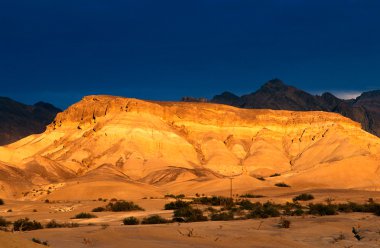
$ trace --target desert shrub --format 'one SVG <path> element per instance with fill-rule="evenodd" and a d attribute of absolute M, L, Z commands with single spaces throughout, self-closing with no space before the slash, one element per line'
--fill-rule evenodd
<path fill-rule="evenodd" d="M 167 210 L 173 210 L 181 208 L 188 207 L 190 204 L 187 202 L 180 200 L 176 200 L 176 201 L 165 204 L 164 209 Z"/>
<path fill-rule="evenodd" d="M 302 194 L 301 194 L 293 198 L 293 201 L 307 201 L 315 199 L 313 198 L 315 197 L 311 194 L 304 193 Z"/>
<path fill-rule="evenodd" d="M 32 221 L 29 220 L 29 218 L 23 218 L 17 220 L 13 223 L 13 227 L 15 231 L 28 231 L 32 230 L 43 229 L 43 226 L 38 222 L 34 220 Z"/>
<path fill-rule="evenodd" d="M 380 216 L 380 205 L 378 204 L 374 205 L 376 206 L 372 206 L 373 213 L 377 216 Z"/>
<path fill-rule="evenodd" d="M 165 198 L 168 198 L 181 199 L 185 198 L 185 195 L 183 194 L 176 195 L 172 194 L 167 194 L 166 193 Z"/>
<path fill-rule="evenodd" d="M 280 183 L 276 183 L 275 186 L 280 187 L 291 187 L 285 183 L 281 182 Z"/>
<path fill-rule="evenodd" d="M 279 173 L 275 173 L 269 176 L 270 177 L 277 177 L 282 175 Z"/>
<path fill-rule="evenodd" d="M 4 205 L 4 200 L 0 198 L 0 205 Z"/>
<path fill-rule="evenodd" d="M 312 215 L 318 215 L 322 216 L 327 215 L 336 215 L 337 213 L 337 206 L 332 204 L 326 204 L 326 205 L 321 203 L 313 204 L 312 203 L 308 205 L 309 209 L 308 213 Z"/>
<path fill-rule="evenodd" d="M 256 179 L 263 181 L 265 181 L 265 178 L 261 176 L 260 177 L 256 177 Z"/>
<path fill-rule="evenodd" d="M 219 196 L 214 196 L 210 197 L 205 197 L 195 198 L 193 201 L 193 203 L 198 204 L 208 205 L 217 206 L 221 206 L 232 207 L 234 204 L 233 199 L 225 197 Z"/>
<path fill-rule="evenodd" d="M 194 207 L 188 206 L 186 207 L 180 208 L 175 210 L 173 216 L 176 218 L 182 217 L 187 222 L 192 222 L 207 221 L 208 219 L 205 215 L 204 217 L 202 210 L 193 208 Z"/>
<path fill-rule="evenodd" d="M 242 200 L 238 202 L 237 201 L 237 205 L 241 206 L 240 207 L 240 209 L 245 210 L 251 210 L 255 209 L 256 205 L 256 203 L 252 203 L 251 201 L 247 200 Z"/>
<path fill-rule="evenodd" d="M 47 228 L 62 228 L 63 226 L 63 225 L 57 222 L 53 219 L 54 220 L 49 221 L 45 226 Z"/>
<path fill-rule="evenodd" d="M 217 212 L 218 210 L 210 206 L 205 209 L 205 210 L 210 212 L 211 213 Z"/>
<path fill-rule="evenodd" d="M 279 227 L 282 228 L 290 228 L 290 224 L 291 224 L 290 220 L 286 219 L 281 217 L 280 221 L 279 222 Z"/>
<path fill-rule="evenodd" d="M 137 225 L 139 224 L 139 220 L 136 218 L 132 216 L 130 217 L 124 218 L 123 220 L 123 224 L 126 225 Z"/>
<path fill-rule="evenodd" d="M 115 212 L 130 211 L 140 210 L 144 210 L 143 208 L 131 201 L 125 201 L 121 200 L 123 201 L 112 202 L 108 203 L 106 207 L 106 210 Z"/>
<path fill-rule="evenodd" d="M 11 223 L 7 221 L 6 220 L 6 219 L 2 217 L 0 217 L 0 227 L 5 227 L 9 225 Z"/>
<path fill-rule="evenodd" d="M 254 204 L 254 208 L 248 213 L 246 217 L 249 218 L 261 218 L 276 217 L 280 216 L 279 206 L 273 203 L 269 202 L 262 204 L 258 202 Z"/>
<path fill-rule="evenodd" d="M 73 219 L 85 219 L 92 218 L 96 218 L 98 217 L 94 215 L 89 213 L 83 212 L 82 212 L 78 214 L 73 217 Z"/>
<path fill-rule="evenodd" d="M 357 203 L 352 202 L 348 202 L 346 203 L 341 203 L 337 205 L 337 211 L 342 212 L 348 213 L 351 212 L 367 212 L 368 208 L 366 205 L 362 205 Z"/>
<path fill-rule="evenodd" d="M 287 202 L 286 204 L 280 206 L 283 210 L 283 214 L 285 215 L 294 216 L 300 216 L 304 214 L 306 212 L 303 209 L 302 205 L 297 202 L 292 202 L 294 203 Z"/>
<path fill-rule="evenodd" d="M 160 217 L 162 216 L 157 215 L 154 215 L 147 217 L 143 219 L 141 223 L 144 224 L 159 224 L 168 223 L 169 221 L 164 218 Z"/>
<path fill-rule="evenodd" d="M 49 246 L 48 242 L 46 241 L 42 241 L 36 238 L 32 238 L 32 241 L 35 243 L 47 246 Z"/>
<path fill-rule="evenodd" d="M 102 212 L 106 210 L 104 207 L 97 207 L 93 209 L 92 212 Z"/>
<path fill-rule="evenodd" d="M 212 213 L 210 217 L 212 221 L 224 221 L 233 220 L 234 218 L 234 214 L 231 212 L 219 212 L 217 213 Z"/>
<path fill-rule="evenodd" d="M 249 193 L 241 195 L 240 194 L 240 198 L 259 198 L 266 197 L 262 195 L 248 194 Z"/>

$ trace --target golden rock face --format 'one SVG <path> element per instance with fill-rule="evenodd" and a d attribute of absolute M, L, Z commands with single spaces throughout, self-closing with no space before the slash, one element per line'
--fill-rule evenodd
<path fill-rule="evenodd" d="M 373 187 L 379 175 L 378 168 L 379 163 L 380 139 L 362 130 L 359 124 L 337 114 L 322 112 L 301 112 L 239 109 L 229 106 L 205 103 L 171 102 L 155 102 L 109 96 L 88 96 L 58 115 L 44 134 L 31 136 L 5 147 L 0 147 L 0 156 L 3 166 L 11 166 L 27 173 L 28 181 L 40 184 L 77 178 L 92 178 L 91 180 L 111 180 L 121 178 L 162 187 L 166 185 L 185 184 L 199 179 L 212 180 L 226 176 L 233 176 L 242 178 L 265 177 L 275 173 L 281 173 L 281 179 L 300 187 L 311 187 L 364 188 Z"/>

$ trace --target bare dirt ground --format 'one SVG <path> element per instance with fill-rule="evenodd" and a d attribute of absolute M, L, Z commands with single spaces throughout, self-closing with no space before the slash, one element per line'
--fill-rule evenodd
<path fill-rule="evenodd" d="M 148 247 L 271 247 L 380 247 L 380 218 L 370 213 L 352 213 L 321 217 L 308 215 L 302 216 L 287 217 L 291 222 L 290 228 L 286 229 L 278 227 L 280 218 L 226 221 L 212 221 L 192 223 L 176 223 L 153 225 L 122 226 L 122 219 L 129 216 L 134 216 L 140 219 L 151 214 L 158 214 L 167 218 L 172 217 L 172 211 L 163 209 L 164 204 L 173 199 L 147 199 L 124 199 L 133 200 L 147 211 L 119 212 L 106 212 L 94 213 L 99 217 L 92 219 L 70 219 L 76 214 L 82 212 L 90 212 L 93 208 L 106 205 L 109 199 L 105 202 L 97 199 L 80 201 L 63 201 L 46 203 L 41 201 L 6 201 L 6 205 L 0 206 L 0 215 L 11 221 L 26 217 L 44 223 L 54 219 L 60 222 L 72 222 L 79 223 L 81 227 L 73 228 L 64 228 L 46 229 L 24 232 L 0 232 L 0 247 L 41 247 L 30 241 L 33 237 L 43 241 L 47 240 L 51 247 Z M 313 190 L 308 192 L 315 196 L 314 202 L 324 202 L 328 197 L 335 202 L 343 202 L 350 201 L 362 203 L 371 198 L 380 203 L 380 192 L 345 190 Z M 267 197 L 250 200 L 264 202 L 269 200 L 278 203 L 289 201 L 296 195 L 303 192 L 280 188 L 275 191 L 266 189 L 256 193 L 265 195 Z M 363 239 L 358 241 L 352 232 L 353 227 L 359 230 Z M 6 212 L 11 208 L 13 212 Z"/>

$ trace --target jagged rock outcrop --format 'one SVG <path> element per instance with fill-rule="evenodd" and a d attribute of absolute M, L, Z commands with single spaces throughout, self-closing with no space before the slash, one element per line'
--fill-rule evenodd
<path fill-rule="evenodd" d="M 280 79 L 272 79 L 255 92 L 250 94 L 244 95 L 240 97 L 226 91 L 220 95 L 214 96 L 211 102 L 225 104 L 242 108 L 267 109 L 281 110 L 304 111 L 325 111 L 338 113 L 362 124 L 362 127 L 367 131 L 380 137 L 380 91 L 376 91 L 366 92 L 357 98 L 349 100 L 340 99 L 329 93 L 325 93 L 320 96 L 315 96 L 291 86 L 286 85 Z"/>
<path fill-rule="evenodd" d="M 12 100 L 12 99 L 4 97 L 0 97 L 0 145 L 3 145 L 11 143 L 29 135 L 43 132 L 48 124 L 52 122 L 58 112 L 62 111 L 49 103 L 39 102 L 31 106 L 26 105 Z"/>
<path fill-rule="evenodd" d="M 295 186 L 308 187 L 364 188 L 373 187 L 373 182 L 379 175 L 379 165 L 380 139 L 362 130 L 359 124 L 338 114 L 315 111 L 303 112 L 251 109 L 241 109 L 219 104 L 184 102 L 157 102 L 109 96 L 88 96 L 57 115 L 54 121 L 43 134 L 30 136 L 6 147 L 0 147 L 0 157 L 9 172 L 9 166 L 25 173 L 24 183 L 43 184 L 71 181 L 96 182 L 130 182 L 134 184 L 153 185 L 166 191 L 173 189 L 192 190 L 196 188 L 194 184 L 198 181 L 197 187 L 206 186 L 208 182 L 217 182 L 228 176 L 235 176 L 245 188 L 249 185 L 261 187 L 273 187 L 273 180 L 285 180 Z M 281 173 L 281 178 L 269 178 L 264 182 L 254 178 L 261 176 L 266 177 L 274 173 Z"/>

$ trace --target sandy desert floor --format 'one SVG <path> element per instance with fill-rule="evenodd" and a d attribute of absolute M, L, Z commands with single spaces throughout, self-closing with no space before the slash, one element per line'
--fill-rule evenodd
<path fill-rule="evenodd" d="M 95 213 L 99 218 L 76 220 L 69 219 L 77 213 L 82 212 L 89 212 L 95 207 L 103 206 L 107 203 L 96 199 L 83 201 L 63 201 L 46 203 L 41 201 L 7 201 L 5 205 L 0 206 L 0 215 L 11 221 L 24 217 L 46 223 L 52 219 L 62 222 L 75 222 L 81 225 L 76 228 L 64 228 L 46 229 L 24 232 L 0 232 L 0 247 L 44 247 L 31 242 L 31 238 L 37 238 L 43 241 L 48 241 L 50 247 L 168 247 L 327 247 L 380 247 L 380 218 L 370 213 L 353 213 L 319 217 L 312 215 L 288 217 L 291 222 L 290 229 L 278 228 L 279 218 L 226 221 L 212 221 L 192 223 L 176 223 L 153 225 L 123 226 L 121 220 L 126 217 L 133 216 L 140 218 L 156 213 L 168 218 L 172 217 L 172 211 L 163 209 L 164 204 L 172 200 L 163 198 L 159 199 L 151 199 L 125 199 L 132 200 L 143 207 L 147 211 L 121 212 L 105 212 Z M 313 190 L 308 192 L 315 196 L 315 202 L 321 202 L 328 198 L 334 199 L 335 202 L 344 202 L 348 201 L 363 202 L 372 197 L 375 201 L 380 202 L 380 192 L 345 190 Z M 268 197 L 251 200 L 264 202 L 269 200 L 279 203 L 289 201 L 301 192 L 295 192 L 291 189 L 280 189 L 276 191 L 264 189 L 258 193 Z M 352 232 L 353 227 L 359 229 L 361 234 L 364 238 L 360 241 L 356 240 Z M 13 212 L 6 212 L 11 208 Z"/>

